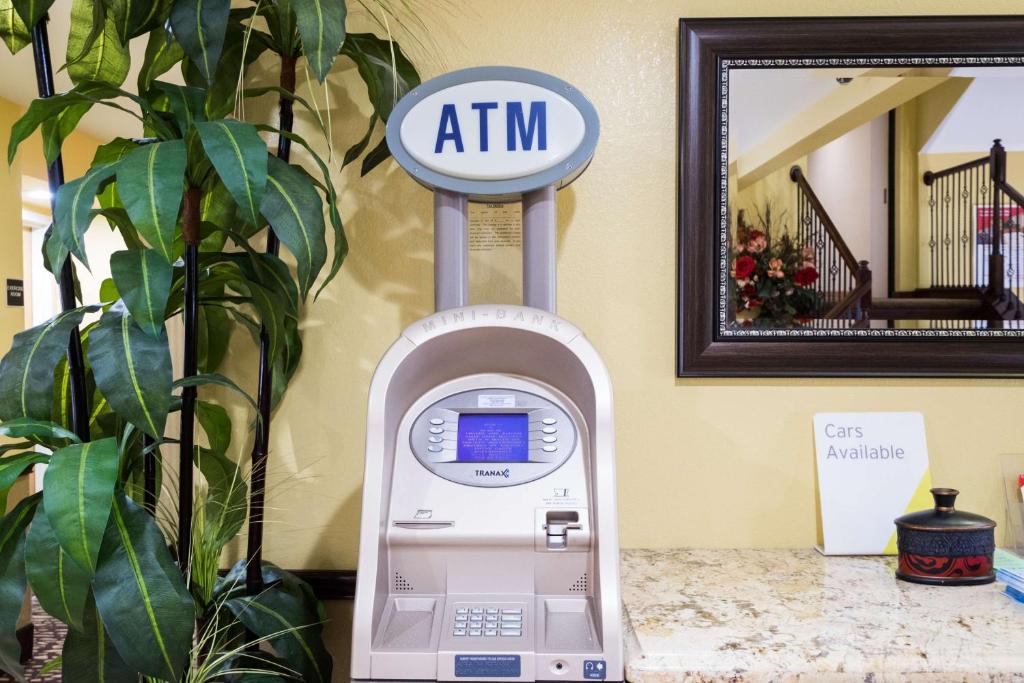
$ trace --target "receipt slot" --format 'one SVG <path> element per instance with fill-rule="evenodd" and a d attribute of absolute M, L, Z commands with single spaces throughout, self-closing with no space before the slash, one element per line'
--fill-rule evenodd
<path fill-rule="evenodd" d="M 597 145 L 598 119 L 593 106 L 568 83 L 534 71 L 497 67 L 456 71 L 423 84 L 399 102 L 388 122 L 387 141 L 398 163 L 435 194 L 435 313 L 409 326 L 381 359 L 370 386 L 360 545 L 352 641 L 353 681 L 623 681 L 612 395 L 608 374 L 597 352 L 577 327 L 555 314 L 555 192 L 584 171 Z M 467 305 L 467 205 L 467 201 L 523 202 L 523 305 Z"/>

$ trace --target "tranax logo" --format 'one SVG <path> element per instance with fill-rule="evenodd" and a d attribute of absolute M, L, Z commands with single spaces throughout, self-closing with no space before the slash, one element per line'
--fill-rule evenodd
<path fill-rule="evenodd" d="M 479 477 L 499 477 L 510 478 L 510 470 L 508 467 L 503 470 L 483 470 L 479 469 L 475 470 L 475 475 Z"/>

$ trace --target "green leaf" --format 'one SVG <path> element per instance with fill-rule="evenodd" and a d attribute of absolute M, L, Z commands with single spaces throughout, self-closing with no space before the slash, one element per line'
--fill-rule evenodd
<path fill-rule="evenodd" d="M 198 328 L 199 336 L 199 344 L 197 364 L 201 373 L 211 373 L 217 370 L 226 355 L 234 327 L 229 318 L 228 314 L 222 307 L 211 305 L 201 305 L 199 312 Z"/>
<path fill-rule="evenodd" d="M 27 45 L 31 43 L 31 36 L 29 30 L 14 6 L 12 0 L 0 0 L 0 36 L 12 55 L 18 52 Z"/>
<path fill-rule="evenodd" d="M 360 171 L 361 176 L 365 176 L 381 163 L 387 159 L 390 155 L 390 148 L 388 147 L 386 139 L 382 139 L 375 147 L 363 160 Z"/>
<path fill-rule="evenodd" d="M 334 59 L 345 41 L 345 22 L 347 11 L 345 0 L 291 0 L 295 13 L 304 53 L 318 80 L 323 83 L 329 71 Z"/>
<path fill-rule="evenodd" d="M 101 318 L 98 326 L 92 333 L 87 355 L 98 387 L 115 412 L 143 431 L 158 439 L 162 438 L 171 399 L 172 371 L 167 338 L 165 333 L 156 339 L 138 328 L 122 305 L 115 304 Z"/>
<path fill-rule="evenodd" d="M 196 414 L 199 422 L 207 436 L 210 449 L 222 453 L 226 453 L 230 445 L 231 437 L 231 421 L 224 407 L 207 401 L 196 401 Z"/>
<path fill-rule="evenodd" d="M 24 472 L 35 464 L 48 462 L 50 455 L 30 450 L 18 454 L 0 458 L 0 502 L 6 503 L 9 490 Z"/>
<path fill-rule="evenodd" d="M 147 92 L 155 80 L 183 59 L 184 52 L 179 42 L 167 31 L 162 26 L 150 32 L 142 65 L 137 80 L 137 89 L 140 94 Z"/>
<path fill-rule="evenodd" d="M 355 62 L 360 76 L 366 86 L 368 96 L 376 114 L 382 121 L 386 122 L 397 101 L 422 82 L 413 65 L 404 54 L 397 43 L 368 33 L 356 34 L 349 33 L 340 52 Z"/>
<path fill-rule="evenodd" d="M 97 607 L 110 637 L 123 660 L 135 671 L 169 681 L 179 680 L 190 651 L 195 620 L 195 606 L 178 568 L 171 558 L 164 538 L 151 515 L 125 497 L 118 495 L 111 512 L 111 520 L 104 538 L 93 586 Z"/>
<path fill-rule="evenodd" d="M 91 223 L 91 210 L 96 196 L 102 184 L 113 176 L 117 171 L 119 164 L 114 163 L 90 168 L 85 175 L 62 185 L 57 192 L 55 202 L 55 214 L 54 231 L 51 239 L 56 240 L 78 258 L 83 264 L 88 265 L 83 238 Z"/>
<path fill-rule="evenodd" d="M 13 0 L 13 5 L 25 26 L 30 27 L 35 26 L 38 21 L 45 15 L 47 11 L 53 4 L 55 0 Z"/>
<path fill-rule="evenodd" d="M 286 316 L 286 304 L 284 299 L 276 292 L 260 284 L 247 279 L 240 275 L 229 282 L 229 286 L 238 293 L 248 297 L 268 335 L 269 341 L 269 348 L 268 352 L 271 362 L 277 358 L 284 332 L 284 323 Z"/>
<path fill-rule="evenodd" d="M 268 181 L 268 155 L 266 145 L 253 125 L 233 120 L 220 120 L 198 123 L 195 127 L 208 157 L 222 180 L 241 210 L 246 220 L 258 225 L 261 206 Z"/>
<path fill-rule="evenodd" d="M 126 44 L 131 39 L 153 29 L 162 23 L 170 3 L 166 0 L 105 0 L 111 17 L 116 29 L 116 34 L 121 44 Z"/>
<path fill-rule="evenodd" d="M 367 148 L 372 137 L 378 118 L 376 114 L 371 116 L 367 130 L 363 138 L 348 149 L 343 158 L 342 169 L 359 157 Z"/>
<path fill-rule="evenodd" d="M 121 162 L 118 171 L 118 182 L 119 192 L 128 214 L 142 236 L 163 255 L 169 263 L 175 260 L 173 246 L 176 226 L 184 190 L 184 177 L 187 160 L 184 140 L 171 140 L 146 145 L 128 154 Z"/>
<path fill-rule="evenodd" d="M 170 15 L 170 22 L 177 40 L 208 83 L 213 82 L 224 44 L 230 9 L 230 0 L 174 0 Z"/>
<path fill-rule="evenodd" d="M 100 82 L 119 87 L 124 81 L 130 68 L 130 57 L 127 46 L 119 39 L 113 15 L 103 12 L 102 30 L 97 31 L 96 23 L 98 19 L 96 5 L 101 4 L 92 0 L 74 0 L 71 13 L 71 26 L 68 38 L 68 60 L 67 69 L 73 83 L 90 82 Z"/>
<path fill-rule="evenodd" d="M 73 442 L 80 442 L 79 438 L 72 432 L 57 424 L 49 421 L 31 418 L 18 418 L 0 423 L 0 436 L 15 438 L 24 438 L 43 443 L 59 440 L 67 440 Z"/>
<path fill-rule="evenodd" d="M 179 129 L 183 134 L 191 128 L 195 121 L 205 121 L 204 100 L 205 94 L 202 89 L 157 81 L 153 83 L 152 90 L 159 92 L 166 101 Z"/>
<path fill-rule="evenodd" d="M 79 683 L 135 683 L 138 679 L 138 673 L 123 661 L 105 628 L 92 596 L 88 595 L 88 601 L 84 608 L 84 617 L 82 625 L 78 630 L 69 630 L 64 642 L 61 659 L 63 668 L 66 673 L 64 680 Z"/>
<path fill-rule="evenodd" d="M 98 441 L 71 445 L 54 452 L 44 476 L 45 511 L 51 526 L 61 546 L 81 569 L 92 575 L 95 570 L 104 533 L 109 515 L 119 468 L 119 455 L 116 438 L 110 437 Z"/>
<path fill-rule="evenodd" d="M 24 681 L 23 670 L 20 661 L 21 647 L 16 635 L 17 622 L 24 603 L 26 587 L 25 562 L 25 530 L 33 516 L 42 494 L 37 493 L 24 499 L 0 521 L 0 668 L 20 681 Z"/>
<path fill-rule="evenodd" d="M 36 99 L 32 101 L 25 113 L 12 125 L 8 148 L 8 164 L 12 163 L 19 145 L 26 139 L 41 125 L 46 121 L 52 120 L 58 117 L 67 109 L 72 106 L 86 104 L 91 106 L 94 94 L 100 99 L 108 88 L 94 85 L 88 86 L 82 84 L 67 92 L 49 97 Z M 53 158 L 47 157 L 47 163 L 52 162 Z M 4 14 L 0 13 L 0 19 Z"/>
<path fill-rule="evenodd" d="M 9 352 L 0 361 L 0 419 L 8 420 L 18 417 L 29 417 L 47 419 L 51 416 L 54 366 L 67 351 L 71 333 L 81 322 L 86 312 L 98 310 L 96 306 L 87 308 L 76 308 L 59 314 L 50 320 L 15 335 Z"/>
<path fill-rule="evenodd" d="M 174 381 L 173 386 L 176 388 L 181 388 L 189 386 L 201 386 L 210 384 L 230 389 L 245 399 L 255 409 L 257 408 L 255 400 L 235 383 L 226 377 L 218 373 L 205 373 L 183 378 Z"/>
<path fill-rule="evenodd" d="M 320 169 L 324 179 L 320 186 L 327 196 L 328 213 L 334 233 L 334 243 L 332 264 L 329 272 L 322 282 L 314 298 L 318 298 L 324 289 L 335 277 L 348 253 L 348 244 L 338 206 L 338 201 L 330 170 L 326 164 L 304 138 L 288 131 L 284 131 L 267 126 L 261 126 L 260 130 L 267 130 L 286 137 L 306 148 L 310 158 L 315 162 Z"/>
<path fill-rule="evenodd" d="M 112 254 L 110 264 L 113 278 L 120 294 L 133 319 L 140 328 L 152 337 L 159 339 L 165 334 L 164 315 L 173 275 L 173 266 L 153 249 L 119 251 Z"/>
<path fill-rule="evenodd" d="M 280 634 L 268 640 L 277 655 L 284 659 L 287 665 L 298 673 L 301 680 L 309 682 L 326 682 L 331 680 L 332 661 L 322 641 L 322 619 L 319 614 L 311 611 L 303 598 L 277 587 L 271 587 L 256 596 L 233 598 L 227 602 L 228 607 L 251 632 L 261 637 Z"/>
<path fill-rule="evenodd" d="M 211 120 L 225 118 L 233 111 L 240 77 L 265 49 L 266 45 L 255 40 L 246 41 L 247 28 L 233 21 L 228 26 L 225 39 L 225 45 L 211 85 L 197 67 L 190 59 L 182 63 L 182 71 L 186 85 L 201 87 L 207 91 L 205 107 L 207 118 Z M 248 34 L 250 38 L 261 35 L 259 31 L 254 30 Z M 270 3 L 263 2 L 264 7 Z"/>
<path fill-rule="evenodd" d="M 126 138 L 118 137 L 105 144 L 98 147 L 92 161 L 91 166 L 98 166 L 118 162 L 131 152 L 139 147 L 136 143 Z M 109 183 L 100 192 L 97 197 L 100 207 L 104 209 L 123 208 L 117 187 L 117 183 Z M 114 228 L 114 224 L 108 217 L 108 222 Z"/>
<path fill-rule="evenodd" d="M 301 295 L 305 299 L 326 260 L 325 226 L 321 199 L 307 175 L 285 162 L 270 156 L 268 166 L 267 191 L 260 209 L 269 222 L 280 240 L 296 258 L 298 278 Z"/>
<path fill-rule="evenodd" d="M 220 452 L 199 447 L 195 461 L 208 484 L 205 505 L 205 522 L 204 533 L 206 541 L 216 547 L 223 547 L 240 531 L 245 521 L 247 512 L 247 487 L 237 465 Z"/>
<path fill-rule="evenodd" d="M 83 630 L 83 613 L 90 588 L 92 574 L 79 567 L 61 547 L 45 512 L 45 499 L 42 507 L 34 517 L 27 536 L 25 561 L 27 577 L 40 604 L 47 613 L 77 630 Z"/>

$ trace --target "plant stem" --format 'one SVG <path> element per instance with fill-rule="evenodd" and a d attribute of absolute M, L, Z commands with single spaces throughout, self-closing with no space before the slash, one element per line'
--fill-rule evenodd
<path fill-rule="evenodd" d="M 185 244 L 184 260 L 185 268 L 184 297 L 184 351 L 183 376 L 187 378 L 197 375 L 198 335 L 198 246 L 200 239 L 200 205 L 202 194 L 199 187 L 189 186 L 184 195 L 182 219 L 182 231 Z M 191 547 L 193 503 L 193 456 L 196 391 L 196 386 L 185 386 L 182 391 L 182 399 L 179 462 L 179 488 L 178 553 L 179 567 L 187 574 Z"/>
<path fill-rule="evenodd" d="M 252 455 L 251 487 L 247 544 L 246 590 L 249 595 L 256 595 L 263 589 L 262 568 L 263 523 L 266 469 L 270 435 L 270 419 L 272 396 L 272 359 L 269 355 L 270 345 L 266 328 L 261 328 L 258 378 L 257 403 L 261 418 L 257 426 Z M 288 92 L 294 94 L 296 79 L 296 61 L 294 57 L 283 55 L 281 59 L 280 86 Z M 282 96 L 279 100 L 279 129 L 290 133 L 293 128 L 292 99 Z M 284 135 L 279 135 L 277 157 L 285 161 L 289 161 L 291 141 Z M 268 231 L 266 252 L 276 256 L 280 247 L 278 239 L 272 227 Z"/>
<path fill-rule="evenodd" d="M 85 387 L 83 351 L 78 326 L 70 332 L 67 356 L 70 391 L 70 426 L 81 440 L 88 441 L 90 434 L 89 425 L 90 409 Z M 33 54 L 39 98 L 48 98 L 54 95 L 53 74 L 46 25 L 49 16 L 44 15 L 32 29 Z M 77 307 L 74 266 L 69 254 L 61 267 L 58 281 L 62 311 L 67 311 Z M 47 168 L 48 182 L 51 198 L 51 212 L 53 212 L 57 190 L 64 182 L 62 156 L 58 155 Z"/>

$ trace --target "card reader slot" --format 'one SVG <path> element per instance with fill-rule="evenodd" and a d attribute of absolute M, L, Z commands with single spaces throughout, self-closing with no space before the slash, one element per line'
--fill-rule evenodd
<path fill-rule="evenodd" d="M 393 522 L 393 526 L 405 529 L 422 530 L 430 530 L 447 528 L 455 526 L 455 521 L 423 520 L 399 520 Z"/>

